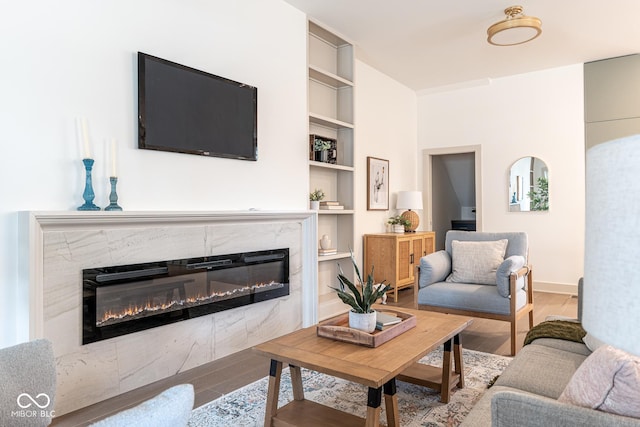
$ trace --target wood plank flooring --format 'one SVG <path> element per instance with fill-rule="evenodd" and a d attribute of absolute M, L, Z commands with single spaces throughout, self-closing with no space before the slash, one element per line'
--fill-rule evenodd
<path fill-rule="evenodd" d="M 52 426 L 85 426 L 100 419 L 134 406 L 176 384 L 189 383 L 194 384 L 195 394 L 195 408 L 267 375 L 269 368 L 269 360 L 252 352 L 248 349 L 207 364 L 90 406 L 66 415 L 54 418 Z M 502 355 L 509 355 L 510 350 L 509 335 L 509 323 L 486 319 L 474 319 L 474 323 L 461 334 L 463 347 L 468 349 Z M 549 315 L 559 315 L 571 317 L 577 317 L 577 297 L 568 295 L 534 292 L 534 324 L 538 324 Z M 389 297 L 389 306 L 412 307 L 413 301 L 413 289 L 406 289 L 399 292 L 399 301 L 395 304 Z M 518 329 L 518 340 L 520 347 L 528 330 L 526 316 Z"/>

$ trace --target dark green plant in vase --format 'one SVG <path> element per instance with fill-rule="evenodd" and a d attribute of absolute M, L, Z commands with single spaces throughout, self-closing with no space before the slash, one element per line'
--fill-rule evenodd
<path fill-rule="evenodd" d="M 363 282 L 361 275 L 354 257 L 353 252 L 351 252 L 351 260 L 355 271 L 357 284 L 352 283 L 345 275 L 338 263 L 339 272 L 338 277 L 339 283 L 339 287 L 330 287 L 335 290 L 342 301 L 352 307 L 352 311 L 356 313 L 373 313 L 372 305 L 388 291 L 392 286 L 388 284 L 384 285 L 384 280 L 381 284 L 385 286 L 374 286 L 373 273 L 373 267 L 365 282 Z"/>

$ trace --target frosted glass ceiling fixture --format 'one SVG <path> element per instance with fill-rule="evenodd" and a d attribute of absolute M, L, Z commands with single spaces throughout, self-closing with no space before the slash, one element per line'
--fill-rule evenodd
<path fill-rule="evenodd" d="M 503 10 L 506 16 L 504 20 L 496 23 L 490 26 L 487 31 L 488 36 L 487 40 L 490 44 L 498 46 L 509 46 L 521 44 L 532 40 L 538 37 L 542 32 L 540 19 L 536 17 L 531 17 L 523 15 L 523 6 L 512 6 Z"/>

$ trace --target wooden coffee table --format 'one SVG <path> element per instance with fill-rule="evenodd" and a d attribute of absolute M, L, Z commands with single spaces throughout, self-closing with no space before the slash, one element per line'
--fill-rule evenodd
<path fill-rule="evenodd" d="M 271 359 L 269 384 L 264 426 L 288 425 L 323 426 L 362 426 L 362 418 L 304 399 L 301 372 L 301 367 L 359 383 L 368 387 L 366 426 L 379 426 L 382 397 L 384 393 L 388 427 L 399 426 L 399 417 L 396 390 L 396 379 L 423 385 L 440 391 L 442 402 L 448 403 L 451 389 L 464 387 L 463 365 L 459 335 L 473 320 L 467 317 L 402 308 L 398 310 L 417 316 L 417 326 L 407 331 L 378 347 L 372 348 L 316 336 L 316 326 L 302 329 L 253 347 L 254 351 Z M 278 399 L 283 362 L 289 364 L 294 401 L 278 409 Z M 443 367 L 436 367 L 418 364 L 418 360 L 444 343 Z M 453 361 L 451 355 L 453 349 Z"/>

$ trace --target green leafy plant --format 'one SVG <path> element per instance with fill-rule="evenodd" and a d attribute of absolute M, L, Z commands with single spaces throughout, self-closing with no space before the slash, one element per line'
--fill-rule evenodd
<path fill-rule="evenodd" d="M 322 200 L 325 196 L 325 195 L 322 189 L 316 189 L 308 195 L 311 201 L 318 201 Z"/>
<path fill-rule="evenodd" d="M 531 211 L 545 211 L 549 209 L 548 181 L 548 179 L 544 177 L 539 177 L 537 180 L 537 184 L 538 190 L 533 190 L 528 193 L 528 197 L 530 198 L 530 207 Z"/>
<path fill-rule="evenodd" d="M 339 283 L 339 287 L 330 287 L 335 290 L 342 301 L 352 307 L 352 311 L 359 313 L 370 313 L 374 310 L 370 307 L 391 288 L 391 285 L 382 283 L 383 286 L 374 287 L 373 278 L 373 266 L 370 274 L 367 276 L 367 280 L 364 284 L 361 275 L 354 257 L 353 252 L 351 252 L 351 259 L 356 275 L 357 284 L 352 283 L 345 275 L 338 263 L 339 272 L 338 277 Z"/>
<path fill-rule="evenodd" d="M 315 140 L 314 138 L 314 150 L 317 151 L 325 151 L 330 149 L 331 147 L 331 142 L 329 141 L 324 140 L 316 138 Z"/>
<path fill-rule="evenodd" d="M 406 227 L 411 226 L 411 222 L 408 220 L 399 215 L 395 215 L 397 216 L 390 217 L 388 221 L 389 224 L 394 225 L 402 225 Z"/>

